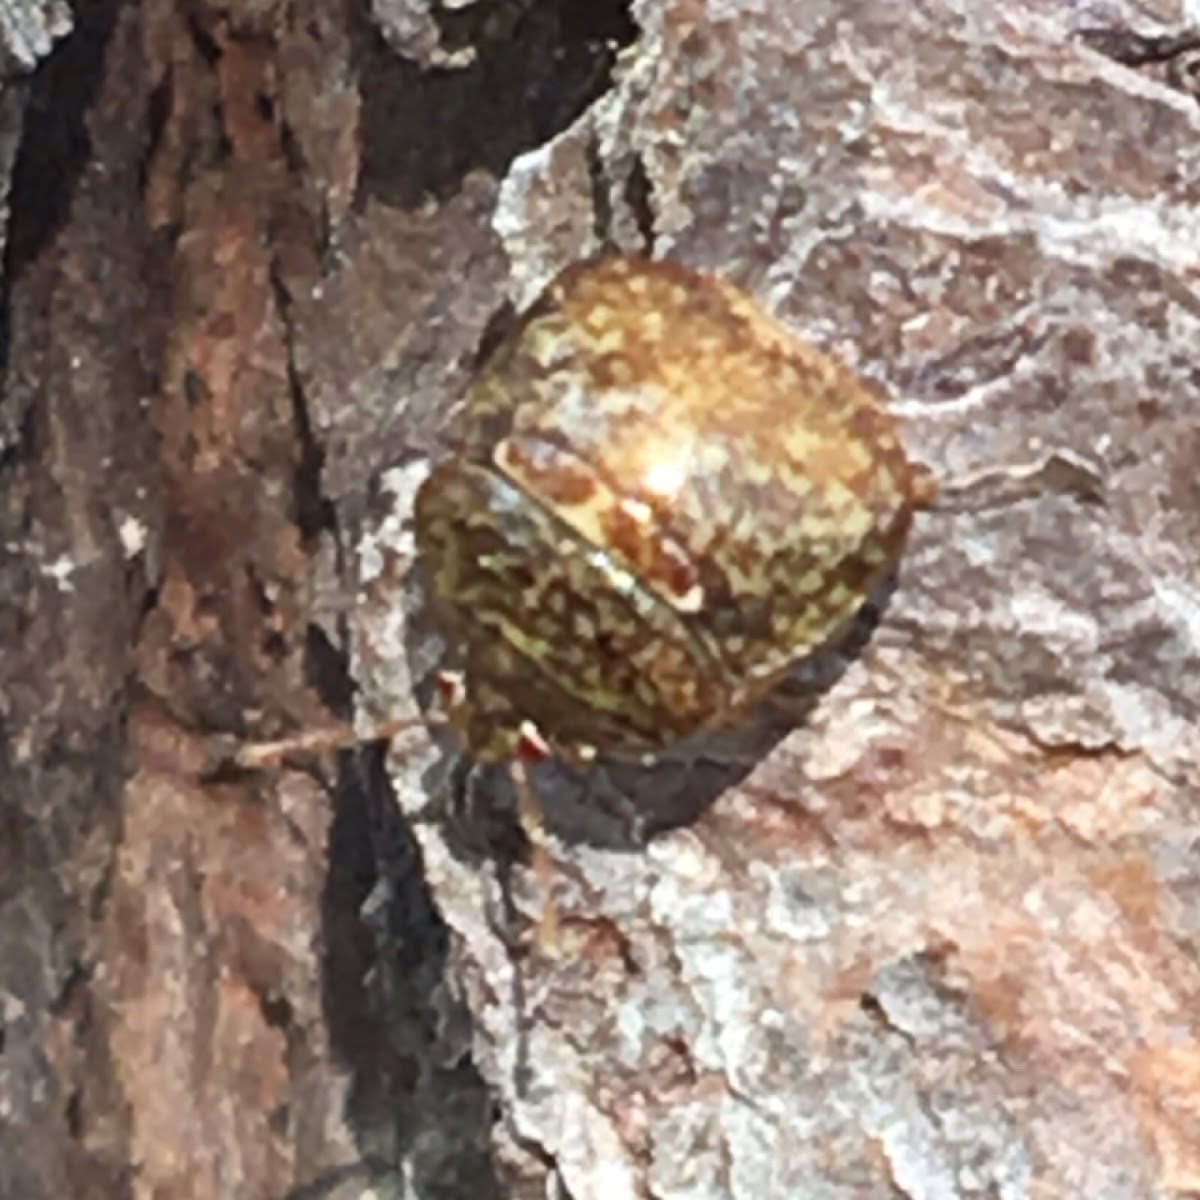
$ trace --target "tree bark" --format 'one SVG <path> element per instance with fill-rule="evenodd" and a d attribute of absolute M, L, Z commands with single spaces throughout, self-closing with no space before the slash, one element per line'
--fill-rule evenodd
<path fill-rule="evenodd" d="M 1200 131 L 1194 36 L 1184 4 L 641 0 L 628 4 L 380 2 L 369 11 L 309 0 L 231 6 L 99 2 L 7 14 L 0 169 L 8 179 L 0 499 L 0 1200 L 57 1197 L 535 1197 L 749 1200 L 862 1196 L 1147 1197 L 1200 1193 L 1200 992 L 1192 851 L 1200 776 L 1200 239 Z M 562 266 L 606 248 L 670 258 L 731 278 L 875 385 L 942 495 L 917 522 L 895 580 L 852 632 L 740 727 L 651 764 L 537 771 L 560 935 L 549 954 L 532 939 L 544 892 L 525 862 L 503 773 L 466 771 L 446 741 L 415 730 L 391 747 L 233 771 L 221 749 L 344 721 L 419 713 L 444 654 L 411 578 L 410 504 L 482 351 Z"/>

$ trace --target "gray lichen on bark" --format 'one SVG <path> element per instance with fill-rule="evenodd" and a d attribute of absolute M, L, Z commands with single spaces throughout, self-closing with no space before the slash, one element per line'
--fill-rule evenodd
<path fill-rule="evenodd" d="M 690 827 L 661 835 L 641 854 L 553 840 L 565 943 L 557 960 L 512 957 L 489 917 L 495 883 L 420 826 L 426 872 L 448 922 L 476 1017 L 476 1056 L 498 1092 L 513 1143 L 538 1147 L 573 1196 L 830 1197 L 890 1194 L 1138 1197 L 1196 1187 L 1193 995 L 1189 798 L 1200 781 L 1200 599 L 1191 567 L 1200 538 L 1196 483 L 1200 113 L 1194 99 L 1101 54 L 1076 38 L 1098 16 L 1066 6 L 715 6 L 665 0 L 635 6 L 642 33 L 609 92 L 554 141 L 516 160 L 502 184 L 493 222 L 512 265 L 508 293 L 519 308 L 559 267 L 599 246 L 587 192 L 604 191 L 610 243 L 719 271 L 757 292 L 782 318 L 877 381 L 904 422 L 909 447 L 955 495 L 919 522 L 881 628 L 808 717 Z M 392 612 L 362 608 L 375 697 L 408 693 L 407 664 L 386 668 Z M 408 752 L 395 780 L 401 806 L 414 813 L 427 803 L 428 760 Z M 533 884 L 517 889 L 525 919 L 537 917 Z M 414 478 L 393 477 L 403 512 Z M 1005 476 L 1033 484 L 988 494 Z M 387 530 L 369 535 L 372 562 Z"/>

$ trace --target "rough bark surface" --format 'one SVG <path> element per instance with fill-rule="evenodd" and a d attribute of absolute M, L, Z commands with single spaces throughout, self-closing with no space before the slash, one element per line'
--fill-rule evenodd
<path fill-rule="evenodd" d="M 910 450 L 943 481 L 942 504 L 920 521 L 875 635 L 838 668 L 802 723 L 729 780 L 697 761 L 683 786 L 714 801 L 698 821 L 656 837 L 643 853 L 590 844 L 562 774 L 543 777 L 562 931 L 557 957 L 510 952 L 511 929 L 537 919 L 537 889 L 516 886 L 517 912 L 497 921 L 494 877 L 420 825 L 428 878 L 449 925 L 476 1024 L 475 1056 L 501 1096 L 508 1138 L 554 1168 L 571 1197 L 1099 1196 L 1182 1194 L 1198 1188 L 1193 873 L 1188 864 L 1200 747 L 1194 556 L 1198 541 L 1197 204 L 1200 199 L 1200 115 L 1193 97 L 1129 66 L 1143 42 L 1097 37 L 1093 14 L 1060 5 L 718 5 L 667 1 L 635 7 L 642 34 L 612 90 L 562 135 L 512 165 L 494 217 L 512 265 L 511 296 L 522 304 L 563 264 L 598 247 L 588 165 L 614 241 L 726 273 L 880 384 L 905 422 Z M 360 662 L 373 673 L 395 637 L 392 609 L 367 603 L 365 618 L 381 622 Z M 429 772 L 408 760 L 395 786 L 414 815 L 427 803 Z M 380 697 L 405 693 L 400 665 L 378 674 Z M 392 476 L 402 514 L 417 472 Z M 680 786 L 662 770 L 651 787 Z"/>
<path fill-rule="evenodd" d="M 10 163 L 0 487 L 0 1197 L 536 1197 L 756 1200 L 801 1197 L 1162 1197 L 1200 1194 L 1200 920 L 1192 848 L 1200 831 L 1200 112 L 1195 85 L 1200 11 L 1175 2 L 635 0 L 632 4 L 394 0 L 349 12 L 320 0 L 262 0 L 237 6 L 96 3 L 69 20 L 56 6 L 6 11 L 0 170 Z M 442 655 L 410 580 L 409 506 L 483 345 L 559 268 L 608 245 L 723 272 L 876 384 L 902 422 L 908 448 L 943 484 L 878 612 L 745 727 L 651 767 L 539 772 L 561 932 L 553 955 L 530 941 L 543 896 L 524 865 L 504 778 L 459 770 L 452 748 L 414 731 L 392 748 L 250 773 L 226 769 L 221 749 L 342 718 L 415 713 Z M 639 845 L 629 800 L 653 837 Z"/>

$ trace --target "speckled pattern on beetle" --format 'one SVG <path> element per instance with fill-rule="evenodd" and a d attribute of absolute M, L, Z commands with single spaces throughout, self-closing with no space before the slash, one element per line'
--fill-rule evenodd
<path fill-rule="evenodd" d="M 868 389 L 841 364 L 797 338 L 746 294 L 725 281 L 667 262 L 611 257 L 573 265 L 556 278 L 487 363 L 466 398 L 451 457 L 435 469 L 418 492 L 415 519 L 419 559 L 437 623 L 462 665 L 462 699 L 448 715 L 477 761 L 511 760 L 530 722 L 555 753 L 650 754 L 701 728 L 727 724 L 844 624 L 899 555 L 913 515 L 931 496 L 930 478 L 906 459 L 892 420 Z"/>

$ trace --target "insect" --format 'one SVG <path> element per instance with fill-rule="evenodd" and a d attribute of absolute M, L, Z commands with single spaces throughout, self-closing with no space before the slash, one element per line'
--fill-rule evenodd
<path fill-rule="evenodd" d="M 906 459 L 892 420 L 865 385 L 834 359 L 803 342 L 734 285 L 676 264 L 616 256 L 574 264 L 553 281 L 485 364 L 465 399 L 448 455 L 417 492 L 414 517 L 417 558 L 433 617 L 459 667 L 442 678 L 442 714 L 475 762 L 509 764 L 527 832 L 536 836 L 540 816 L 525 764 L 549 755 L 585 763 L 597 754 L 645 759 L 692 733 L 734 722 L 800 661 L 832 638 L 896 561 L 916 510 L 933 499 L 931 478 Z M 355 740 L 352 731 L 314 734 L 249 749 L 238 761 L 256 766 L 292 749 L 314 749 Z M 387 737 L 420 723 L 409 717 L 379 726 L 374 736 Z M 532 835 L 537 871 L 548 886 L 549 861 Z M 551 943 L 552 908 L 546 906 L 541 941 Z"/>
<path fill-rule="evenodd" d="M 414 504 L 418 559 L 436 621 L 461 664 L 445 694 L 445 715 L 476 762 L 507 762 L 547 753 L 585 761 L 596 755 L 649 756 L 697 730 L 729 724 L 848 621 L 899 555 L 914 512 L 932 497 L 930 477 L 907 460 L 890 417 L 863 384 L 841 364 L 794 336 L 748 295 L 721 279 L 668 262 L 609 257 L 573 265 L 556 277 L 486 364 L 466 397 L 450 455 L 424 482 Z"/>

